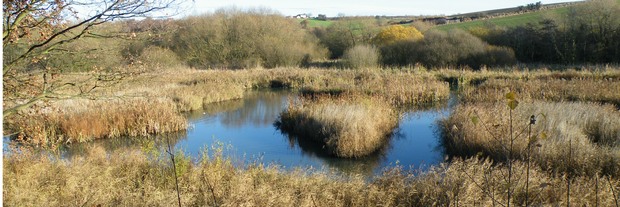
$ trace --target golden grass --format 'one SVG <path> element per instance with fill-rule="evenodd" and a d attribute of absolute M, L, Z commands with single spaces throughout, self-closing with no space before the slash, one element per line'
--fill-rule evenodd
<path fill-rule="evenodd" d="M 462 92 L 460 96 L 463 101 L 467 103 L 503 101 L 503 95 L 510 91 L 517 93 L 522 101 L 540 100 L 553 101 L 584 101 L 614 104 L 620 108 L 620 87 L 620 68 L 607 67 L 602 68 L 598 67 L 587 68 L 579 70 L 551 71 L 544 69 L 531 70 L 517 68 L 513 68 L 508 71 L 491 71 L 485 70 L 476 72 L 464 70 L 441 70 L 434 72 L 438 79 L 457 84 Z"/>
<path fill-rule="evenodd" d="M 489 80 L 472 90 L 466 90 L 462 97 L 465 102 L 490 102 L 502 100 L 503 95 L 510 91 L 515 91 L 520 98 L 525 101 L 536 100 L 559 101 L 584 101 L 615 104 L 620 107 L 620 79 L 575 79 L 571 80 L 559 79 L 545 79 L 525 80 L 503 79 Z"/>
<path fill-rule="evenodd" d="M 75 100 L 63 102 L 68 108 L 38 113 L 28 113 L 18 114 L 19 119 L 10 119 L 17 123 L 9 123 L 20 127 L 21 131 L 17 134 L 18 140 L 31 144 L 46 146 L 65 143 L 80 142 L 103 138 L 116 138 L 126 136 L 146 136 L 152 134 L 159 134 L 187 129 L 187 120 L 177 112 L 173 103 L 163 100 L 158 101 L 152 100 L 137 99 L 135 100 L 97 101 Z"/>
<path fill-rule="evenodd" d="M 476 206 L 506 205 L 508 200 L 506 193 L 507 184 L 505 180 L 507 168 L 502 165 L 494 165 L 490 162 L 476 159 L 456 160 L 449 164 L 442 164 L 416 176 L 410 172 L 397 168 L 390 169 L 383 174 L 368 180 L 361 177 L 341 177 L 322 172 L 305 173 L 302 169 L 284 173 L 276 167 L 252 164 L 236 168 L 232 161 L 224 158 L 217 153 L 207 153 L 197 162 L 190 162 L 178 153 L 177 167 L 182 206 L 447 206 L 451 205 Z M 170 162 L 166 157 L 150 158 L 138 150 L 126 149 L 108 153 L 100 147 L 94 145 L 86 155 L 67 160 L 52 156 L 41 156 L 25 148 L 5 155 L 3 161 L 3 203 L 8 206 L 176 206 L 177 198 Z M 600 176 L 587 177 L 575 176 L 570 181 L 570 204 L 576 206 L 616 206 L 620 184 L 618 179 Z M 552 176 L 533 166 L 530 172 L 528 195 L 530 204 L 534 206 L 565 206 L 567 202 L 567 181 L 564 176 Z M 525 197 L 525 164 L 515 161 L 513 183 L 514 197 L 510 200 L 512 205 L 523 206 Z"/>
<path fill-rule="evenodd" d="M 237 166 L 221 155 L 205 156 L 198 162 L 191 162 L 188 157 L 177 153 L 182 202 L 184 206 L 443 206 L 451 205 L 476 206 L 506 205 L 509 199 L 506 194 L 507 186 L 512 186 L 514 196 L 510 200 L 512 204 L 523 206 L 526 193 L 532 206 L 567 206 L 567 180 L 570 184 L 570 204 L 576 206 L 617 206 L 620 193 L 620 140 L 620 113 L 613 106 L 588 103 L 549 103 L 535 100 L 572 100 L 617 103 L 620 72 L 616 69 L 557 72 L 545 70 L 535 71 L 488 71 L 476 72 L 451 70 L 429 71 L 361 71 L 282 68 L 273 70 L 199 71 L 182 69 L 136 75 L 109 87 L 98 89 L 94 95 L 105 97 L 124 97 L 124 101 L 88 101 L 77 99 L 43 104 L 5 120 L 13 131 L 21 132 L 21 137 L 33 144 L 47 145 L 129 135 L 144 135 L 186 129 L 186 119 L 180 116 L 180 111 L 197 109 L 209 103 L 244 97 L 244 91 L 252 88 L 283 87 L 321 91 L 334 91 L 357 96 L 357 101 L 332 99 L 314 102 L 307 101 L 294 110 L 323 111 L 312 115 L 344 128 L 380 128 L 376 122 L 390 119 L 376 110 L 394 111 L 394 106 L 429 102 L 448 98 L 448 85 L 437 80 L 456 80 L 466 87 L 464 97 L 469 105 L 458 106 L 452 116 L 443 121 L 446 147 L 453 153 L 473 156 L 481 152 L 498 161 L 505 161 L 508 109 L 502 101 L 506 90 L 517 90 L 521 104 L 514 112 L 515 130 L 518 135 L 515 143 L 512 184 L 506 183 L 507 168 L 500 162 L 485 161 L 472 158 L 465 160 L 456 159 L 432 168 L 428 172 L 414 174 L 396 167 L 370 180 L 358 176 L 342 177 L 323 172 L 305 173 L 303 169 L 285 173 L 279 168 L 259 165 Z M 6 206 L 173 206 L 177 204 L 171 167 L 166 157 L 149 157 L 146 152 L 125 149 L 110 152 L 93 145 L 86 155 L 64 159 L 54 156 L 37 154 L 24 147 L 6 154 L 3 160 L 3 201 Z M 531 133 L 539 137 L 531 151 L 534 165 L 528 178 L 529 191 L 525 191 L 526 172 L 525 161 L 527 145 L 526 124 L 533 113 L 538 120 Z M 364 148 L 364 144 L 347 141 L 340 144 L 354 150 L 342 151 L 347 154 Z M 373 132 L 350 130 L 347 134 L 381 134 L 378 129 Z M 324 129 L 315 127 L 311 135 Z M 480 121 L 476 124 L 471 121 L 474 116 Z"/>
<path fill-rule="evenodd" d="M 332 84 L 327 86 L 306 86 L 301 89 L 304 94 L 317 95 L 323 94 L 336 95 L 342 93 L 352 93 L 384 98 L 389 103 L 395 106 L 410 105 L 416 105 L 434 103 L 449 99 L 449 83 L 438 81 L 428 73 L 420 74 L 414 74 L 406 72 L 396 72 L 388 71 L 378 72 L 369 70 L 357 71 L 353 76 L 343 77 L 350 80 L 353 84 L 343 85 Z"/>
<path fill-rule="evenodd" d="M 478 71 L 466 70 L 442 69 L 432 72 L 438 79 L 448 81 L 455 83 L 457 82 L 461 85 L 476 85 L 487 80 L 498 79 L 529 80 L 549 80 L 556 79 L 573 80 L 577 79 L 598 80 L 620 80 L 620 67 L 600 66 L 585 66 L 577 70 L 573 69 L 557 70 L 551 70 L 543 67 L 534 69 L 519 67 L 489 70 L 485 69 Z"/>
<path fill-rule="evenodd" d="M 348 96 L 339 98 L 319 98 L 316 100 L 302 100 L 297 103 L 290 103 L 288 109 L 282 112 L 278 121 L 279 127 L 282 131 L 304 139 L 310 139 L 323 144 L 327 151 L 331 154 L 340 157 L 361 157 L 376 151 L 384 145 L 386 140 L 397 125 L 399 117 L 395 110 L 381 99 L 361 97 Z"/>
<path fill-rule="evenodd" d="M 516 139 L 514 143 L 513 158 L 525 160 L 527 154 L 528 138 L 528 123 L 531 115 L 535 115 L 537 120 L 531 131 L 532 143 L 531 152 L 532 160 L 544 169 L 553 172 L 568 172 L 581 175 L 593 175 L 599 173 L 616 176 L 620 176 L 620 120 L 620 112 L 612 106 L 587 103 L 565 103 L 534 102 L 532 103 L 522 103 L 513 111 L 514 135 Z M 472 105 L 461 105 L 455 108 L 451 116 L 442 121 L 443 128 L 444 144 L 450 154 L 471 156 L 481 152 L 499 161 L 505 160 L 508 155 L 508 150 L 510 133 L 509 122 L 509 109 L 506 103 L 497 103 L 483 103 Z"/>
<path fill-rule="evenodd" d="M 370 71 L 307 69 L 291 68 L 239 70 L 235 71 L 227 70 L 194 70 L 183 67 L 156 72 L 137 73 L 95 90 L 89 96 L 95 99 L 101 99 L 99 104 L 90 105 L 93 109 L 82 109 L 78 112 L 74 105 L 88 105 L 90 100 L 77 98 L 66 101 L 54 101 L 42 104 L 29 112 L 7 118 L 5 128 L 9 131 L 21 133 L 23 137 L 32 137 L 24 140 L 33 141 L 37 144 L 63 142 L 85 141 L 97 138 L 139 135 L 175 130 L 185 130 L 185 125 L 176 124 L 181 112 L 202 109 L 208 104 L 242 98 L 246 90 L 261 88 L 286 87 L 295 89 L 312 88 L 323 90 L 334 88 L 371 96 L 384 97 L 395 105 L 427 103 L 447 99 L 449 92 L 448 84 L 438 81 L 430 73 L 420 72 L 380 71 L 376 70 Z M 162 110 L 162 117 L 170 116 L 174 127 L 155 130 L 135 124 L 128 124 L 132 117 L 148 117 L 157 110 Z M 86 73 L 72 73 L 70 74 L 60 74 L 55 81 L 60 82 L 85 81 L 92 75 Z M 75 123 L 66 123 L 59 129 L 60 119 L 74 120 L 82 116 L 84 121 L 75 121 Z M 18 99 L 4 99 L 5 106 L 12 106 Z M 59 92 L 69 94 L 75 93 L 77 88 L 68 88 Z M 108 99 L 124 99 L 120 104 L 104 101 Z M 171 114 L 169 102 L 172 102 L 177 114 Z M 150 110 L 137 109 L 147 103 Z M 135 109 L 115 109 L 114 106 L 126 107 Z M 162 102 L 164 106 L 154 106 Z M 55 120 L 47 121 L 50 117 Z M 70 104 L 66 102 L 79 102 Z"/>
<path fill-rule="evenodd" d="M 245 89 L 237 85 L 226 85 L 214 83 L 200 83 L 195 85 L 185 86 L 180 86 L 170 90 L 169 96 L 176 102 L 180 111 L 191 111 L 203 109 L 208 104 L 242 98 L 244 93 Z"/>

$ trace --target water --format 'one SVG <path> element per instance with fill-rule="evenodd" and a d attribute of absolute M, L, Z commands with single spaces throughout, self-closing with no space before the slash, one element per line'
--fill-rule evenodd
<path fill-rule="evenodd" d="M 175 145 L 191 155 L 198 155 L 204 147 L 220 143 L 231 146 L 233 150 L 227 154 L 237 159 L 258 160 L 267 164 L 276 164 L 288 169 L 297 167 L 334 170 L 338 172 L 351 173 L 370 175 L 380 172 L 383 168 L 396 165 L 423 169 L 441 162 L 443 158 L 443 153 L 436 134 L 436 121 L 439 117 L 447 115 L 447 109 L 433 109 L 414 111 L 405 114 L 390 141 L 381 151 L 359 159 L 351 159 L 335 158 L 324 153 L 321 145 L 311 141 L 300 140 L 281 133 L 274 125 L 280 112 L 286 108 L 289 99 L 294 98 L 295 94 L 288 91 L 252 91 L 245 99 L 225 102 L 211 105 L 205 112 L 196 112 L 188 116 L 193 128 Z"/>
<path fill-rule="evenodd" d="M 213 146 L 224 146 L 224 155 L 231 158 L 236 162 L 247 163 L 258 162 L 278 165 L 285 169 L 301 168 L 306 169 L 329 170 L 337 173 L 371 175 L 377 174 L 387 167 L 398 165 L 408 168 L 423 170 L 442 161 L 444 156 L 439 141 L 437 130 L 437 120 L 449 114 L 448 106 L 438 108 L 419 110 L 412 110 L 404 114 L 391 138 L 384 148 L 373 154 L 357 159 L 350 159 L 338 158 L 327 155 L 322 148 L 322 145 L 312 141 L 301 140 L 282 133 L 273 125 L 279 115 L 287 106 L 288 101 L 296 97 L 296 93 L 289 91 L 252 91 L 247 93 L 243 99 L 223 102 L 209 105 L 204 111 L 198 111 L 187 114 L 191 127 L 185 132 L 167 136 L 176 149 L 182 151 L 195 158 L 199 158 L 204 150 Z M 68 145 L 61 153 L 68 158 L 85 152 L 88 146 L 95 145 L 103 146 L 109 153 L 119 148 L 139 146 L 143 148 L 154 140 L 160 140 L 154 144 L 160 147 L 165 147 L 163 136 L 153 139 L 133 138 L 108 139 L 82 144 Z"/>

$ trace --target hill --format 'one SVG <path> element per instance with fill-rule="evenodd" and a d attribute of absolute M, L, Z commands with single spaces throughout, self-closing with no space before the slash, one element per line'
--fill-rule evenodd
<path fill-rule="evenodd" d="M 307 27 L 309 28 L 320 27 L 327 27 L 334 23 L 333 22 L 332 20 L 323 20 L 310 18 L 308 19 L 297 19 L 297 20 L 300 24 L 304 21 L 308 22 L 307 23 Z"/>
<path fill-rule="evenodd" d="M 563 15 L 569 12 L 569 7 L 560 8 L 549 10 L 539 11 L 516 15 L 507 16 L 494 18 L 457 23 L 440 25 L 439 24 L 436 28 L 443 30 L 448 30 L 456 28 L 466 30 L 476 27 L 481 27 L 488 23 L 502 27 L 513 27 L 523 25 L 540 21 L 546 16 L 551 15 Z"/>
<path fill-rule="evenodd" d="M 570 7 L 582 2 L 574 2 L 570 3 L 560 3 L 544 5 L 541 10 L 525 12 L 518 11 L 523 7 L 518 7 L 485 11 L 451 16 L 451 18 L 459 18 L 476 16 L 487 15 L 488 17 L 475 20 L 457 23 L 439 25 L 435 27 L 442 30 L 448 30 L 457 28 L 460 29 L 467 30 L 472 28 L 484 26 L 486 24 L 491 24 L 503 27 L 513 27 L 541 21 L 545 16 L 564 15 L 570 11 Z"/>

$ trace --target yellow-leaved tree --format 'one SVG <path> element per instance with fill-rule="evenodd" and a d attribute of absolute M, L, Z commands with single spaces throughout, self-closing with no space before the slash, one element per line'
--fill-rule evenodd
<path fill-rule="evenodd" d="M 414 41 L 423 39 L 424 37 L 422 33 L 418 31 L 415 27 L 407 27 L 400 25 L 392 25 L 381 30 L 372 40 L 373 43 L 377 45 L 388 45 L 398 41 L 407 40 L 414 40 Z"/>

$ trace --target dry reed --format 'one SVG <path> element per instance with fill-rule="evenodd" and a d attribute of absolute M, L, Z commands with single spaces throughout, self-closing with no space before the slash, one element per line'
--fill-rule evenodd
<path fill-rule="evenodd" d="M 383 99 L 349 96 L 337 98 L 321 97 L 315 100 L 307 100 L 303 99 L 297 103 L 290 103 L 288 109 L 282 112 L 278 123 L 281 130 L 290 134 L 306 139 L 310 139 L 322 143 L 329 153 L 339 157 L 361 157 L 376 151 L 384 145 L 387 138 L 398 124 L 398 115 L 391 106 L 384 104 Z"/>
<path fill-rule="evenodd" d="M 76 105 L 86 105 L 90 100 L 77 98 L 68 100 L 53 100 L 31 110 L 12 117 L 7 117 L 5 127 L 8 131 L 21 134 L 29 142 L 35 142 L 40 145 L 47 143 L 85 141 L 97 138 L 141 135 L 185 129 L 185 125 L 176 124 L 181 112 L 203 109 L 207 104 L 242 98 L 246 90 L 254 88 L 286 87 L 295 89 L 312 88 L 323 90 L 333 88 L 373 96 L 382 96 L 394 104 L 408 104 L 425 103 L 447 99 L 449 92 L 448 84 L 436 80 L 431 74 L 376 70 L 368 71 L 305 69 L 293 68 L 238 70 L 214 70 L 204 71 L 185 68 L 176 68 L 163 71 L 137 73 L 95 90 L 88 96 L 93 99 L 123 99 L 122 103 L 106 105 L 106 100 L 100 105 L 91 105 L 92 109 L 76 112 L 75 104 L 65 104 L 69 102 L 83 102 Z M 160 113 L 156 110 L 161 110 L 162 117 L 170 116 L 174 127 L 157 126 L 157 130 L 134 124 L 128 124 L 132 117 L 148 117 L 150 113 Z M 59 74 L 57 81 L 76 81 L 90 78 L 88 73 Z M 79 115 L 83 120 L 65 124 L 59 130 L 60 119 L 75 120 Z M 4 105 L 10 106 L 21 100 L 13 99 L 4 99 Z M 76 93 L 73 88 L 60 92 L 69 94 Z M 169 102 L 175 103 L 176 115 L 170 108 Z M 149 109 L 136 109 L 147 103 Z M 103 126 L 99 127 L 90 126 L 93 124 Z M 122 120 L 113 122 L 109 119 Z M 133 127 L 125 130 L 124 127 Z M 113 107 L 118 105 L 120 109 Z"/>
<path fill-rule="evenodd" d="M 80 142 L 103 138 L 115 138 L 125 136 L 146 136 L 152 134 L 159 134 L 187 129 L 187 120 L 176 111 L 173 103 L 162 100 L 158 101 L 138 99 L 137 100 L 99 101 L 75 100 L 63 102 L 72 108 L 37 113 L 33 112 L 20 114 L 18 119 L 10 120 L 17 122 L 10 124 L 20 126 L 21 131 L 17 134 L 18 140 L 31 144 L 46 146 L 65 143 Z"/>
<path fill-rule="evenodd" d="M 586 101 L 604 103 L 610 103 L 620 107 L 620 88 L 620 69 L 609 67 L 591 67 L 593 68 L 578 70 L 550 71 L 546 69 L 529 70 L 518 68 L 513 68 L 508 71 L 491 71 L 485 70 L 476 72 L 465 70 L 441 70 L 434 72 L 438 79 L 457 84 L 462 92 L 461 99 L 465 102 L 469 103 L 502 101 L 504 94 L 510 91 L 514 92 L 519 96 L 522 101 L 538 100 L 555 101 Z"/>
<path fill-rule="evenodd" d="M 219 153 L 206 153 L 198 162 L 187 162 L 187 157 L 180 156 L 177 166 L 182 206 L 447 206 L 451 205 L 472 206 L 506 205 L 508 199 L 505 195 L 507 185 L 505 179 L 506 167 L 479 159 L 454 160 L 449 164 L 442 164 L 422 173 L 414 174 L 401 168 L 393 168 L 369 180 L 359 177 L 341 177 L 323 172 L 307 173 L 302 169 L 286 172 L 276 167 L 257 164 L 235 167 L 232 161 L 224 158 Z M 107 153 L 101 147 L 93 146 L 86 155 L 66 160 L 51 156 L 41 156 L 24 148 L 5 155 L 3 161 L 3 201 L 6 206 L 171 206 L 176 205 L 176 195 L 171 167 L 167 159 L 151 159 L 139 150 L 127 149 Z M 523 206 L 526 192 L 529 196 L 529 204 L 536 206 L 563 206 L 567 204 L 566 195 L 567 190 L 566 177 L 549 175 L 534 167 L 530 170 L 529 191 L 525 190 L 525 163 L 515 162 L 513 168 L 516 173 L 512 187 L 515 193 L 510 203 Z M 571 186 L 570 203 L 576 206 L 616 206 L 620 187 L 619 179 L 600 176 L 587 177 L 575 176 L 570 181 Z"/>
<path fill-rule="evenodd" d="M 490 102 L 502 100 L 503 95 L 510 91 L 514 91 L 523 101 L 536 100 L 559 101 L 584 101 L 615 104 L 620 107 L 620 80 L 608 79 L 575 79 L 571 80 L 561 79 L 547 79 L 525 80 L 503 79 L 493 79 L 485 82 L 474 89 L 466 90 L 462 97 L 465 102 Z"/>
<path fill-rule="evenodd" d="M 554 172 L 567 172 L 580 175 L 593 175 L 599 173 L 616 176 L 620 175 L 620 112 L 610 105 L 603 105 L 583 103 L 564 103 L 533 102 L 520 104 L 513 112 L 514 129 L 512 133 L 516 137 L 512 154 L 513 158 L 525 160 L 529 143 L 532 156 L 532 160 L 546 170 Z M 491 157 L 498 161 L 506 160 L 508 153 L 508 146 L 510 134 L 509 117 L 509 108 L 503 103 L 484 103 L 472 105 L 461 105 L 455 108 L 451 116 L 442 121 L 443 128 L 444 144 L 450 154 L 470 156 L 482 153 Z M 538 120 L 532 127 L 530 136 L 528 137 L 528 123 L 532 114 Z"/>

